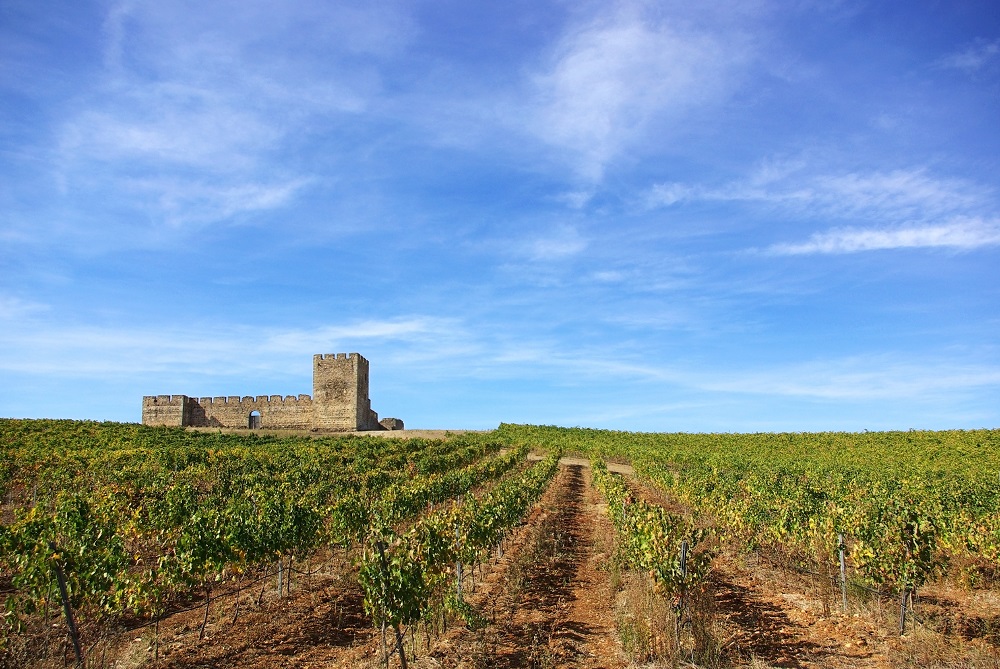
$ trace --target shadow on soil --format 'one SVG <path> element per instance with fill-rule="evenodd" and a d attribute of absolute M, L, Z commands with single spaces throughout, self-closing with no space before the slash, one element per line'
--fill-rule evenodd
<path fill-rule="evenodd" d="M 345 649 L 366 641 L 372 636 L 372 629 L 369 619 L 364 615 L 361 590 L 344 589 L 328 597 L 314 597 L 305 592 L 293 597 L 274 601 L 262 610 L 253 611 L 240 618 L 240 622 L 235 625 L 217 622 L 208 640 L 202 643 L 193 642 L 177 649 L 158 663 L 163 668 L 198 667 L 264 667 L 283 666 L 282 657 L 288 658 L 328 649 Z"/>

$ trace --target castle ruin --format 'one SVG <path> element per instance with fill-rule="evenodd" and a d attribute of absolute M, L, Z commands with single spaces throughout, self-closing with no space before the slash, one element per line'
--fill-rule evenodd
<path fill-rule="evenodd" d="M 379 419 L 377 413 L 371 410 L 369 395 L 369 361 L 357 353 L 313 355 L 313 395 L 281 396 L 210 397 L 196 398 L 185 395 L 144 396 L 142 402 L 142 423 L 146 425 L 267 429 L 288 429 L 329 431 L 403 430 L 403 422 L 395 418 Z"/>

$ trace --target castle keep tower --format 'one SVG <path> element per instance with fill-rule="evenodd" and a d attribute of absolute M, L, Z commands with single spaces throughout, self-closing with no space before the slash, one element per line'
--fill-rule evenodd
<path fill-rule="evenodd" d="M 327 431 L 403 430 L 403 422 L 395 418 L 378 419 L 378 415 L 372 410 L 369 395 L 369 362 L 358 353 L 316 354 L 313 360 L 313 396 L 240 396 L 195 398 L 184 395 L 144 396 L 142 404 L 142 423 L 148 425 L 161 425 L 207 427 L 287 429 L 307 429 Z"/>
<path fill-rule="evenodd" d="M 313 359 L 313 428 L 328 430 L 363 430 L 380 429 L 377 414 L 371 410 L 369 396 L 369 362 L 358 353 L 315 355 Z"/>

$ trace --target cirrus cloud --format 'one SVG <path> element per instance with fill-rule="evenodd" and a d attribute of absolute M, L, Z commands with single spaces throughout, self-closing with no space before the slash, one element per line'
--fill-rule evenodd
<path fill-rule="evenodd" d="M 750 48 L 735 29 L 709 31 L 651 16 L 639 5 L 624 5 L 566 32 L 553 51 L 550 62 L 534 76 L 533 110 L 529 113 L 529 125 L 542 140 L 572 156 L 578 176 L 588 182 L 600 182 L 607 164 L 647 130 L 651 120 L 658 117 L 675 120 L 707 103 L 726 97 L 741 65 L 748 59 Z"/>
<path fill-rule="evenodd" d="M 867 251 L 921 248 L 949 248 L 959 250 L 969 250 L 983 247 L 1000 245 L 1000 220 L 987 221 L 974 218 L 970 219 L 958 219 L 944 224 L 878 229 L 848 228 L 831 230 L 812 235 L 807 241 L 799 243 L 781 243 L 769 247 L 768 252 L 774 255 L 841 254 Z"/>

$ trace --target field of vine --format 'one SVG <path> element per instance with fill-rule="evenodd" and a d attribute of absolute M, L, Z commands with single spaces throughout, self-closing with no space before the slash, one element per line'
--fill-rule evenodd
<path fill-rule="evenodd" d="M 503 438 L 510 443 L 527 441 L 577 452 L 595 460 L 595 476 L 613 508 L 611 514 L 623 537 L 624 561 L 649 572 L 659 588 L 671 594 L 681 591 L 707 572 L 706 554 L 695 549 L 712 534 L 716 550 L 723 545 L 740 556 L 765 552 L 781 556 L 781 562 L 839 589 L 841 607 L 847 611 L 849 597 L 898 600 L 898 628 L 901 635 L 921 623 L 913 602 L 923 586 L 945 580 L 967 589 L 996 593 L 1000 571 L 1000 430 L 795 434 L 641 434 L 582 429 L 502 426 Z M 685 509 L 683 517 L 640 501 L 620 502 L 629 495 L 621 482 L 609 482 L 602 463 L 608 458 L 632 463 L 638 479 Z M 1000 616 L 995 614 L 979 622 L 982 633 L 995 645 L 1000 639 Z M 696 558 L 686 570 L 678 564 L 682 546 Z"/>
<path fill-rule="evenodd" d="M 106 423 L 0 419 L 0 592 L 3 596 L 0 667 L 361 666 L 661 666 L 1000 667 L 1000 431 L 790 434 L 649 434 L 514 425 L 437 439 L 236 434 Z"/>
<path fill-rule="evenodd" d="M 215 589 L 253 572 L 293 572 L 293 565 L 330 546 L 361 550 L 359 578 L 365 592 L 365 606 L 380 624 L 411 625 L 430 615 L 429 605 L 440 589 L 434 578 L 457 559 L 475 564 L 520 518 L 555 468 L 555 459 L 526 469 L 526 448 L 501 450 L 498 441 L 473 436 L 446 441 L 390 440 L 366 437 L 317 439 L 208 434 L 125 425 L 44 421 L 2 421 L 3 456 L 0 488 L 5 504 L 0 536 L 5 603 L 2 650 L 20 659 L 45 655 L 46 649 L 30 647 L 31 632 L 60 612 L 65 615 L 77 658 L 87 655 L 78 624 L 117 619 L 156 619 L 178 604 L 203 596 L 206 623 Z"/>
<path fill-rule="evenodd" d="M 708 516 L 723 538 L 741 543 L 748 550 L 762 545 L 775 547 L 817 567 L 832 565 L 844 547 L 847 560 L 866 586 L 906 593 L 955 568 L 970 582 L 994 578 L 1000 558 L 1000 430 L 973 431 L 731 435 L 711 434 L 645 435 L 574 429 L 516 428 L 505 428 L 507 441 L 519 439 L 584 452 L 590 457 L 627 459 L 643 479 L 690 507 L 694 515 Z"/>

